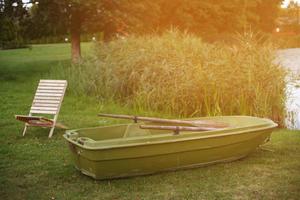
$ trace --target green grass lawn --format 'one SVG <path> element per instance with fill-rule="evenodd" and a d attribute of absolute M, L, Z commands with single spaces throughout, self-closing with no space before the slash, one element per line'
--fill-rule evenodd
<path fill-rule="evenodd" d="M 149 199 L 300 199 L 300 131 L 292 131 L 281 129 L 274 132 L 270 142 L 264 146 L 264 150 L 259 148 L 252 154 L 246 158 L 235 162 L 215 165 L 201 168 L 124 179 L 105 181 L 96 181 L 79 173 L 73 166 L 66 144 L 62 137 L 63 131 L 56 128 L 52 139 L 48 139 L 48 129 L 30 128 L 25 137 L 20 136 L 24 125 L 14 119 L 14 114 L 28 114 L 39 78 L 51 78 L 50 67 L 63 67 L 70 64 L 70 46 L 66 44 L 52 44 L 50 45 L 35 45 L 30 49 L 0 51 L 0 166 L 0 199 Z M 67 93 L 58 120 L 72 128 L 94 126 L 119 122 L 115 120 L 102 120 L 96 117 L 97 112 L 133 113 L 134 111 L 114 104 L 104 105 L 89 97 L 77 97 Z M 83 55 L 87 54 L 92 46 L 86 42 L 83 46 Z"/>

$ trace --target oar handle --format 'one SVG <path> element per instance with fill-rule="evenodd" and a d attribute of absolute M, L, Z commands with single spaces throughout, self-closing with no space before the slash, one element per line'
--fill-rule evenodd
<path fill-rule="evenodd" d="M 175 132 L 175 134 L 179 134 L 180 131 L 204 131 L 219 130 L 219 128 L 203 127 L 194 127 L 178 126 L 165 126 L 149 125 L 140 125 L 140 128 L 143 129 L 147 129 L 164 130 L 171 130 Z"/>
<path fill-rule="evenodd" d="M 103 117 L 117 118 L 122 119 L 129 119 L 134 120 L 135 123 L 137 123 L 137 120 L 140 120 L 140 117 L 128 115 L 124 115 L 118 114 L 119 115 L 115 114 L 109 114 L 99 113 L 98 116 Z"/>

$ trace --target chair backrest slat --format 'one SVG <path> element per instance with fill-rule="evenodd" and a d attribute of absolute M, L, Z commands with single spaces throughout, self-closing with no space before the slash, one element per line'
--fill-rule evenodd
<path fill-rule="evenodd" d="M 43 114 L 51 114 L 55 115 L 59 112 L 60 106 L 64 96 L 67 85 L 67 81 L 65 80 L 40 80 L 30 111 L 30 113 Z"/>
<path fill-rule="evenodd" d="M 61 97 L 56 97 L 46 96 L 36 96 L 35 95 L 34 100 L 58 100 L 59 102 L 60 98 Z"/>
<path fill-rule="evenodd" d="M 40 79 L 40 83 L 60 83 L 65 84 L 66 82 L 66 80 L 46 80 L 42 79 L 41 81 Z"/>
<path fill-rule="evenodd" d="M 49 96 L 52 97 L 59 97 L 63 96 L 63 94 L 51 93 L 44 93 L 38 92 L 37 91 L 36 96 L 45 97 Z"/>
<path fill-rule="evenodd" d="M 48 111 L 46 110 L 52 111 L 56 111 L 57 109 L 57 107 L 44 107 L 32 106 L 31 109 L 33 110 L 37 110 Z"/>
<path fill-rule="evenodd" d="M 42 83 L 38 85 L 41 87 L 64 87 L 64 84 L 60 83 Z"/>
<path fill-rule="evenodd" d="M 33 104 L 40 104 L 38 103 L 45 104 L 59 104 L 59 100 L 49 100 L 39 99 L 35 99 L 33 102 Z"/>
<path fill-rule="evenodd" d="M 34 103 L 33 102 L 32 107 L 51 107 L 56 108 L 60 105 L 58 104 L 60 103 L 54 104 L 40 103 Z"/>
<path fill-rule="evenodd" d="M 49 114 L 56 115 L 57 113 L 57 111 L 53 111 L 45 110 L 46 111 L 40 110 L 31 110 L 31 113 L 40 114 Z"/>
<path fill-rule="evenodd" d="M 59 94 L 63 94 L 64 92 L 64 90 L 51 90 L 39 89 L 38 88 L 37 93 L 51 93 L 56 94 L 54 93 Z"/>
<path fill-rule="evenodd" d="M 62 86 L 40 86 L 39 85 L 38 90 L 62 90 L 65 88 Z"/>

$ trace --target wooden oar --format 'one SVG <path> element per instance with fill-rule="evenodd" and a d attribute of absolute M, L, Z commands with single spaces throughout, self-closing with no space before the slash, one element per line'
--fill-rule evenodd
<path fill-rule="evenodd" d="M 162 123 L 179 124 L 189 126 L 193 126 L 198 127 L 196 126 L 206 127 L 221 128 L 228 127 L 228 125 L 224 123 L 207 120 L 190 120 L 192 121 L 184 120 L 169 119 L 165 119 L 150 117 L 144 117 L 125 115 L 107 114 L 105 114 L 99 113 L 98 116 L 105 117 L 117 118 L 126 119 L 130 119 L 135 121 L 133 122 L 141 121 L 145 121 Z"/>
<path fill-rule="evenodd" d="M 164 126 L 148 125 L 140 125 L 140 128 L 143 129 L 147 129 L 164 130 L 170 130 L 174 131 L 175 134 L 179 134 L 179 131 L 207 131 L 216 130 L 220 130 L 221 128 L 204 127 L 194 127 L 178 126 Z"/>

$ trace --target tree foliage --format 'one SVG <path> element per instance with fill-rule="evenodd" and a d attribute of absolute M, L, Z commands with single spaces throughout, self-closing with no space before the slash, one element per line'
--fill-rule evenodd
<path fill-rule="evenodd" d="M 27 12 L 25 8 L 23 7 L 22 0 L 1 0 L 0 3 L 0 48 L 8 48 L 23 47 L 24 45 L 24 41 L 23 36 L 25 31 L 24 29 L 27 16 Z"/>
<path fill-rule="evenodd" d="M 115 33 L 147 33 L 155 31 L 162 32 L 171 27 L 175 27 L 182 30 L 200 34 L 205 34 L 229 32 L 238 32 L 243 31 L 245 27 L 259 30 L 269 32 L 273 30 L 279 7 L 281 0 L 254 0 L 250 1 L 242 0 L 226 0 L 222 1 L 216 0 L 205 1 L 193 0 L 155 0 L 151 1 L 143 0 L 62 0 L 58 1 L 46 0 L 38 0 L 39 4 L 31 7 L 29 11 L 31 21 L 27 26 L 27 36 L 33 38 L 50 35 L 57 35 L 68 32 L 71 28 L 72 16 L 74 13 L 78 13 L 75 23 L 80 24 L 81 32 L 105 32 L 108 38 Z"/>
<path fill-rule="evenodd" d="M 225 0 L 221 1 L 217 0 L 202 1 L 196 0 L 154 0 L 150 1 L 146 0 L 61 0 L 57 1 L 49 0 L 31 0 L 32 6 L 24 11 L 24 7 L 20 6 L 18 11 L 5 11 L 11 9 L 11 3 L 18 2 L 18 5 L 22 5 L 22 0 L 2 0 L 1 15 L 5 12 L 8 17 L 21 16 L 20 12 L 26 12 L 26 21 L 24 19 L 23 36 L 29 39 L 35 39 L 40 37 L 67 34 L 69 32 L 77 37 L 81 33 L 88 33 L 103 32 L 107 40 L 118 34 L 124 35 L 132 33 L 139 34 L 143 34 L 155 31 L 158 32 L 163 32 L 171 27 L 175 27 L 180 30 L 195 33 L 201 36 L 216 34 L 241 32 L 247 29 L 258 30 L 266 32 L 270 32 L 274 29 L 275 23 L 281 0 Z M 5 19 L 0 21 L 4 23 Z"/>

